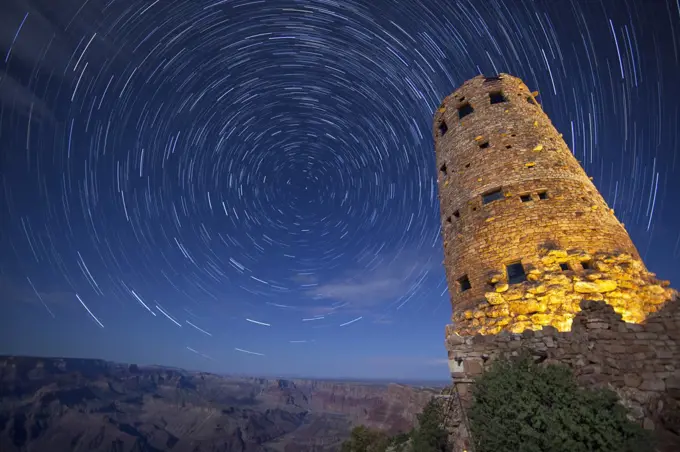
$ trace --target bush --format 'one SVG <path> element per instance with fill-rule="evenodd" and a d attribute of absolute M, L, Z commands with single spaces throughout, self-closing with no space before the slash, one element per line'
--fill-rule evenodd
<path fill-rule="evenodd" d="M 341 452 L 384 452 L 391 442 L 389 437 L 383 432 L 370 429 L 364 426 L 357 426 L 352 430 L 350 438 L 341 445 Z"/>
<path fill-rule="evenodd" d="M 413 452 L 448 452 L 452 449 L 448 446 L 448 433 L 441 427 L 444 417 L 444 413 L 441 406 L 436 399 L 432 399 L 418 416 L 418 426 L 409 432 L 390 437 L 383 432 L 362 426 L 355 427 L 352 431 L 349 439 L 342 444 L 341 452 L 384 452 L 388 450 L 394 452 L 408 451 Z"/>
<path fill-rule="evenodd" d="M 468 414 L 476 452 L 540 452 L 544 451 L 557 452 L 603 451 L 637 452 L 653 450 L 648 433 L 639 426 L 627 419 L 625 408 L 618 403 L 617 394 L 608 390 L 589 390 L 579 387 L 569 368 L 561 365 L 538 366 L 529 355 L 524 355 L 514 360 L 499 360 L 493 363 L 490 369 L 478 378 L 473 388 L 473 404 Z"/>
<path fill-rule="evenodd" d="M 424 407 L 423 412 L 418 415 L 418 427 L 412 432 L 412 449 L 416 452 L 449 452 L 451 448 L 448 443 L 448 433 L 442 426 L 444 418 L 444 413 L 441 405 L 437 400 L 433 399 Z"/>

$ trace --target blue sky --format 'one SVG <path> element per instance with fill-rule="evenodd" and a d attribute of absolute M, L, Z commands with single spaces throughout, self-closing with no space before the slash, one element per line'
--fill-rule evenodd
<path fill-rule="evenodd" d="M 0 62 L 4 75 L 0 89 L 0 353 L 86 357 L 232 373 L 343 378 L 448 379 L 443 331 L 451 315 L 443 270 L 432 134 L 432 117 L 441 100 L 464 81 L 479 74 L 513 73 L 539 92 L 542 105 L 630 233 L 651 270 L 676 285 L 680 279 L 680 219 L 673 194 L 680 192 L 677 132 L 680 16 L 677 2 L 628 3 L 616 1 L 532 2 L 351 1 L 332 3 L 316 0 L 142 2 L 138 0 L 62 2 L 57 10 L 48 0 L 10 0 L 0 4 Z"/>

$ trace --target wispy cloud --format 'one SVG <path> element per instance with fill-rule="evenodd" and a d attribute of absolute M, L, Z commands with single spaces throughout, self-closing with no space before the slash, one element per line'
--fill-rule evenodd
<path fill-rule="evenodd" d="M 115 46 L 102 35 L 96 35 L 101 17 L 102 2 L 89 2 L 68 1 L 60 2 L 59 7 L 54 7 L 54 1 L 34 0 L 2 0 L 3 12 L 0 16 L 0 47 L 3 51 L 0 57 L 3 61 L 8 60 L 8 64 L 0 75 L 0 104 L 6 105 L 16 113 L 28 115 L 34 120 L 45 120 L 56 122 L 55 112 L 41 93 L 35 91 L 33 86 L 34 74 L 28 78 L 24 68 L 37 68 L 57 83 L 71 84 L 82 72 L 66 68 L 66 63 L 75 64 L 81 55 L 76 52 L 77 58 L 69 58 L 79 49 L 83 49 L 82 36 L 93 38 L 78 70 L 88 60 L 93 68 L 117 59 L 122 62 L 129 61 L 130 53 Z M 75 9 L 79 10 L 77 16 L 72 16 Z M 112 8 L 120 8 L 114 4 Z M 109 9 L 110 14 L 116 14 Z"/>
<path fill-rule="evenodd" d="M 72 308 L 78 299 L 77 293 L 58 290 L 43 291 L 39 291 L 29 277 L 24 277 L 22 285 L 22 279 L 13 279 L 4 275 L 0 275 L 0 308 L 4 305 L 27 303 L 31 305 L 42 306 L 51 317 L 57 318 L 57 309 L 66 308 Z"/>
<path fill-rule="evenodd" d="M 427 366 L 445 366 L 449 363 L 447 357 L 437 358 L 425 356 L 392 355 L 390 356 L 371 356 L 365 358 L 366 364 L 373 365 L 393 366 L 396 365 Z"/>
<path fill-rule="evenodd" d="M 318 286 L 311 291 L 316 298 L 344 301 L 354 304 L 359 304 L 365 307 L 371 306 L 379 303 L 387 299 L 398 297 L 404 292 L 404 282 L 397 277 L 381 276 L 374 278 L 370 276 L 365 276 L 358 279 L 350 278 Z"/>
<path fill-rule="evenodd" d="M 326 300 L 345 304 L 342 311 L 364 312 L 389 303 L 397 304 L 413 295 L 433 267 L 431 258 L 425 258 L 418 256 L 416 252 L 402 252 L 386 257 L 374 259 L 374 265 L 368 269 L 361 268 L 347 273 L 343 276 L 329 281 L 320 283 L 308 291 L 309 295 L 316 300 Z M 338 307 L 327 308 L 330 313 Z"/>
<path fill-rule="evenodd" d="M 312 286 L 318 284 L 318 278 L 314 274 L 308 273 L 298 273 L 291 277 L 291 280 L 304 286 Z"/>

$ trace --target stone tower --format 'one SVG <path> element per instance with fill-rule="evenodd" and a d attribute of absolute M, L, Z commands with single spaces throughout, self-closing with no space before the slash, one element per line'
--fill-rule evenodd
<path fill-rule="evenodd" d="M 494 334 L 506 329 L 515 333 L 550 325 L 561 331 L 568 331 L 581 300 L 605 300 L 625 321 L 638 323 L 671 297 L 672 291 L 646 269 L 624 226 L 620 223 L 536 100 L 535 96 L 520 79 L 506 74 L 495 77 L 476 76 L 446 98 L 435 115 L 434 131 L 446 273 L 453 310 L 453 325 L 448 327 L 447 335 L 453 332 L 463 335 Z"/>
<path fill-rule="evenodd" d="M 446 325 L 446 345 L 454 390 L 449 420 L 455 452 L 470 451 L 472 442 L 465 414 L 471 405 L 473 380 L 499 356 L 516 354 L 519 348 L 530 351 L 540 362 L 570 365 L 578 381 L 586 385 L 607 385 L 615 390 L 633 417 L 646 428 L 658 431 L 663 444 L 656 451 L 680 451 L 680 302 L 667 281 L 661 281 L 647 270 L 624 227 L 615 216 L 538 103 L 535 96 L 521 80 L 505 73 L 495 77 L 474 77 L 444 99 L 433 120 L 446 275 L 453 309 L 452 325 Z"/>

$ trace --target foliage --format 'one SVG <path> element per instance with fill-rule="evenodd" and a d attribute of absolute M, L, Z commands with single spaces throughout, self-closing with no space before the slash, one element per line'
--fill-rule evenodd
<path fill-rule="evenodd" d="M 447 452 L 451 450 L 447 443 L 448 434 L 441 426 L 444 414 L 440 405 L 436 400 L 432 399 L 418 416 L 418 426 L 409 432 L 390 437 L 383 432 L 362 426 L 355 427 L 352 431 L 350 438 L 342 444 L 341 452 L 384 452 L 388 451 L 401 452 Z"/>
<path fill-rule="evenodd" d="M 342 444 L 341 452 L 385 452 L 390 443 L 390 438 L 383 432 L 370 429 L 364 426 L 357 426 L 352 430 L 350 438 Z"/>
<path fill-rule="evenodd" d="M 624 407 L 618 403 L 617 394 L 608 390 L 590 390 L 579 387 L 569 368 L 560 365 L 538 366 L 531 357 L 525 354 L 514 360 L 499 360 L 493 363 L 490 369 L 477 379 L 473 389 L 474 402 L 468 414 L 476 452 L 540 452 L 544 451 L 557 452 L 604 451 L 635 452 L 652 450 L 649 434 L 639 426 L 627 419 Z"/>
<path fill-rule="evenodd" d="M 412 438 L 412 447 L 414 451 L 421 452 L 447 452 L 451 449 L 448 443 L 448 433 L 442 426 L 444 414 L 441 404 L 436 399 L 431 399 L 429 403 L 424 407 L 423 412 L 418 415 L 418 428 L 413 431 Z"/>

